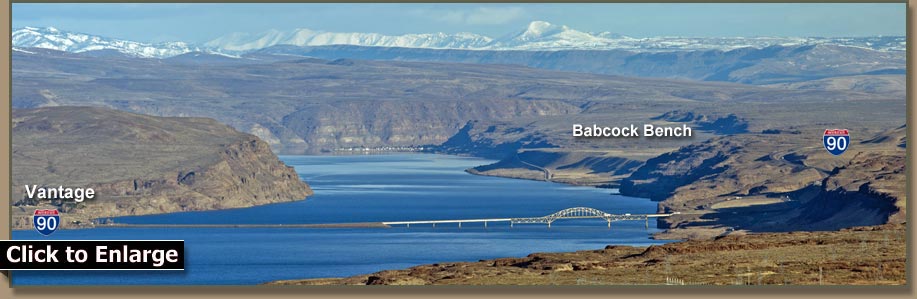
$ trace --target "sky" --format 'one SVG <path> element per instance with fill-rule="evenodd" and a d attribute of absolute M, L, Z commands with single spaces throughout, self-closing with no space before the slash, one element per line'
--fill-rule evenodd
<path fill-rule="evenodd" d="M 410 33 L 446 33 L 469 32 L 498 37 L 523 30 L 529 22 L 537 20 L 546 21 L 586 32 L 611 32 L 636 37 L 665 36 L 720 37 L 789 36 L 846 37 L 884 35 L 905 35 L 906 9 L 905 3 L 757 4 L 572 4 L 405 4 L 401 3 L 387 4 L 20 4 L 12 6 L 13 27 L 55 27 L 59 29 L 146 42 L 180 41 L 202 43 L 233 32 L 258 33 L 273 29 L 285 31 L 300 28 L 333 32 L 370 32 L 394 35 Z"/>

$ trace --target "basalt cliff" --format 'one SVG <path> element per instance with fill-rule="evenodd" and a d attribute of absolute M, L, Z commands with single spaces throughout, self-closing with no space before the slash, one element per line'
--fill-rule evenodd
<path fill-rule="evenodd" d="M 212 119 L 176 117 L 155 117 L 101 108 L 77 107 L 50 107 L 35 109 L 13 110 L 13 178 L 12 223 L 14 229 L 31 228 L 31 213 L 38 208 L 55 208 L 62 211 L 62 228 L 92 227 L 98 219 L 119 216 L 234 208 L 305 199 L 312 194 L 310 187 L 300 179 L 292 168 L 283 164 L 272 152 L 269 145 L 252 135 L 239 132 Z M 33 185 L 49 187 L 93 188 L 97 194 L 96 198 L 77 203 L 70 200 L 39 200 L 26 198 L 24 186 Z"/>

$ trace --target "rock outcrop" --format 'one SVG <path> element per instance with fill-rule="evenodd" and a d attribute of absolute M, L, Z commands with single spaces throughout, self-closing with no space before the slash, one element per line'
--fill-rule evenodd
<path fill-rule="evenodd" d="M 300 180 L 296 172 L 281 162 L 272 152 L 269 145 L 252 135 L 241 133 L 212 119 L 196 118 L 167 118 L 142 115 L 100 108 L 76 107 L 54 107 L 14 111 L 13 126 L 13 183 L 14 187 L 13 228 L 18 229 L 31 227 L 29 215 L 36 208 L 55 208 L 63 212 L 62 220 L 64 228 L 91 225 L 94 219 L 118 216 L 233 208 L 304 199 L 313 193 L 308 185 Z M 24 185 L 53 186 L 95 188 L 97 198 L 78 203 L 67 201 L 41 201 L 25 198 Z"/>
<path fill-rule="evenodd" d="M 727 227 L 755 231 L 830 230 L 854 226 L 904 223 L 906 216 L 904 126 L 875 135 L 869 139 L 853 140 L 849 151 L 840 156 L 831 156 L 824 149 L 805 145 L 817 142 L 812 136 L 800 134 L 746 134 L 715 138 L 698 144 L 694 144 L 649 160 L 621 183 L 621 194 L 650 198 L 659 201 L 660 211 L 669 212 L 673 211 L 686 212 L 682 215 L 661 220 L 662 228 L 685 228 L 701 226 Z"/>

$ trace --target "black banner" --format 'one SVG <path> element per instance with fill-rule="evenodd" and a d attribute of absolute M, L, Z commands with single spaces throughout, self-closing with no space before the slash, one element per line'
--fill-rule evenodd
<path fill-rule="evenodd" d="M 3 240 L 0 247 L 2 256 L 0 260 L 0 270 L 184 270 L 184 241 L 180 240 L 28 240 Z"/>

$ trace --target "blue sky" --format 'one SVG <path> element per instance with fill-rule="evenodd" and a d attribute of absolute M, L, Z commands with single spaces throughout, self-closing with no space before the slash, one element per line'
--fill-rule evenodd
<path fill-rule="evenodd" d="M 608 31 L 637 37 L 654 36 L 846 36 L 905 35 L 905 3 L 837 4 L 763 4 L 13 4 L 13 28 L 28 26 L 44 27 L 52 26 L 60 29 L 149 42 L 173 41 L 204 42 L 232 32 L 258 33 L 271 29 L 288 30 L 299 28 L 338 32 L 374 32 L 386 34 L 445 32 L 471 32 L 496 37 L 521 30 L 532 20 L 541 20 L 569 26 L 574 29 L 590 32 Z"/>

